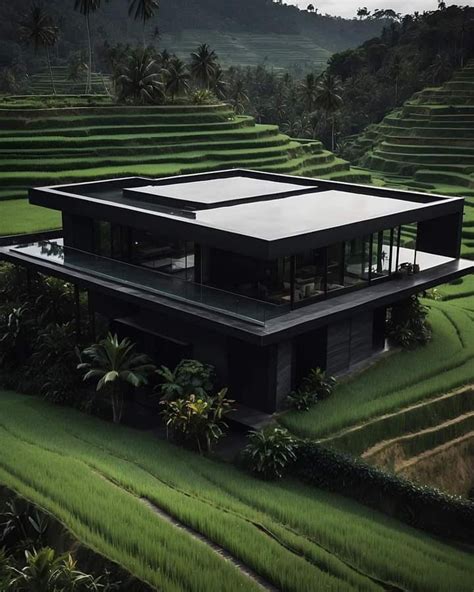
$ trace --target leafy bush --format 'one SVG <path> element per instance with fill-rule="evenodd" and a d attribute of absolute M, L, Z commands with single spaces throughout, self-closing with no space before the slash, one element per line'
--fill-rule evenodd
<path fill-rule="evenodd" d="M 388 335 L 391 340 L 405 349 L 411 349 L 420 345 L 424 345 L 430 341 L 432 336 L 431 326 L 427 320 L 429 309 L 421 303 L 418 296 L 413 296 L 394 306 L 391 310 L 390 317 L 388 323 Z"/>
<path fill-rule="evenodd" d="M 474 505 L 471 501 L 449 495 L 430 487 L 417 485 L 409 481 L 374 467 L 357 458 L 308 441 L 300 445 L 295 471 L 296 475 L 304 481 L 321 488 L 331 490 L 353 498 L 366 505 L 390 515 L 415 527 L 423 529 L 437 535 L 443 536 L 474 544 Z"/>
<path fill-rule="evenodd" d="M 249 441 L 242 453 L 243 460 L 246 467 L 254 474 L 264 479 L 270 480 L 282 478 L 291 463 L 296 461 L 296 453 L 298 446 L 298 442 L 285 428 L 275 427 L 275 428 L 258 431 L 253 431 L 249 437 Z"/>
<path fill-rule="evenodd" d="M 191 103 L 198 105 L 209 105 L 218 103 L 219 101 L 213 93 L 208 90 L 202 89 L 194 92 L 191 97 Z"/>
<path fill-rule="evenodd" d="M 291 392 L 287 397 L 286 402 L 288 407 L 295 409 L 299 411 L 308 411 L 318 400 L 317 395 L 313 392 L 308 391 L 301 389 Z"/>
<path fill-rule="evenodd" d="M 56 554 L 55 550 L 47 546 L 39 550 L 25 551 L 25 565 L 20 570 L 12 566 L 11 570 L 14 576 L 6 590 L 18 592 L 29 592 L 33 591 L 44 592 L 94 592 L 102 589 L 100 582 L 92 577 L 79 571 L 76 563 L 70 554 L 62 557 Z"/>
<path fill-rule="evenodd" d="M 174 437 L 179 441 L 198 449 L 201 454 L 205 450 L 210 453 L 213 445 L 224 435 L 224 430 L 228 427 L 224 419 L 227 414 L 231 411 L 234 401 L 226 398 L 227 389 L 223 389 L 215 396 L 209 396 L 199 397 L 193 394 L 188 397 L 170 401 L 165 400 L 161 402 L 163 409 L 162 414 L 167 427 L 172 431 Z"/>
<path fill-rule="evenodd" d="M 327 399 L 332 393 L 336 385 L 336 378 L 326 375 L 326 372 L 318 368 L 311 370 L 308 376 L 304 378 L 300 387 L 297 391 L 291 393 L 287 398 L 287 403 L 289 407 L 303 411 L 308 411 L 319 400 Z"/>
<path fill-rule="evenodd" d="M 158 387 L 158 391 L 163 399 L 168 400 L 188 398 L 191 394 L 199 398 L 206 397 L 213 389 L 214 367 L 210 365 L 204 364 L 198 361 L 185 359 L 180 362 L 173 371 L 163 365 L 157 372 L 164 382 Z"/>

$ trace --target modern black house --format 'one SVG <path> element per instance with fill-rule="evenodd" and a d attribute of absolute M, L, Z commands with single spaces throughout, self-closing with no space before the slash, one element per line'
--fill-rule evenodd
<path fill-rule="evenodd" d="M 172 365 L 184 358 L 195 358 L 215 365 L 221 383 L 229 386 L 232 397 L 247 406 L 270 412 L 279 408 L 283 399 L 312 368 L 319 366 L 334 374 L 341 373 L 385 348 L 384 326 L 388 308 L 406 297 L 472 272 L 473 262 L 460 259 L 463 198 L 451 198 L 321 180 L 239 170 L 233 170 L 160 179 L 132 178 L 31 189 L 30 203 L 62 211 L 63 239 L 1 248 L 0 257 L 46 274 L 59 276 L 88 291 L 92 310 L 107 316 L 119 332 L 133 337 L 157 362 Z M 398 271 L 403 264 L 412 264 L 420 272 L 405 276 Z"/>

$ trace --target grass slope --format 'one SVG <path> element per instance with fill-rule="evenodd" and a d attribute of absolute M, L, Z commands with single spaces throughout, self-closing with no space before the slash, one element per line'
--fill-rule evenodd
<path fill-rule="evenodd" d="M 390 355 L 359 375 L 339 384 L 332 397 L 319 403 L 307 413 L 291 412 L 282 416 L 280 421 L 296 434 L 316 439 L 332 436 L 343 430 L 405 407 L 470 382 L 474 379 L 474 313 L 446 303 L 428 301 L 431 307 L 430 320 L 433 326 L 433 339 L 427 346 L 416 351 L 401 351 Z M 339 444 L 344 449 L 360 453 L 372 442 L 366 432 L 354 432 Z"/>
<path fill-rule="evenodd" d="M 319 141 L 298 142 L 281 133 L 276 125 L 256 125 L 252 117 L 237 116 L 228 105 L 193 106 L 137 107 L 117 106 L 102 96 L 76 97 L 37 97 L 26 96 L 0 98 L 0 235 L 48 229 L 58 224 L 58 214 L 32 212 L 25 206 L 15 209 L 22 202 L 12 200 L 25 199 L 29 186 L 65 183 L 132 175 L 163 176 L 239 167 L 344 180 L 369 179 L 367 174 L 351 171 L 348 163 L 325 150 Z"/>
<path fill-rule="evenodd" d="M 84 542 L 125 567 L 135 575 L 164 591 L 214 592 L 259 589 L 242 571 L 214 551 L 205 541 L 211 541 L 228 551 L 241 563 L 253 569 L 266 582 L 283 591 L 335 591 L 357 590 L 364 592 L 388 589 L 439 592 L 451 590 L 470 591 L 474 583 L 474 570 L 468 554 L 338 496 L 322 492 L 291 481 L 273 484 L 258 481 L 227 465 L 203 458 L 157 440 L 151 435 L 104 423 L 71 410 L 51 406 L 38 399 L 4 392 L 0 396 L 0 481 L 54 514 Z M 181 523 L 204 535 L 205 539 L 200 541 L 160 518 L 144 502 L 144 498 Z"/>

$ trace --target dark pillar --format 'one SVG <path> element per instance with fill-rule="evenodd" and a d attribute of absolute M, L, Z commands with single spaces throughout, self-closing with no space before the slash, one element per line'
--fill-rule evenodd
<path fill-rule="evenodd" d="M 461 245 L 462 219 L 462 212 L 458 212 L 450 215 L 424 221 L 418 223 L 417 242 L 417 251 L 425 252 L 450 257 L 456 258 L 460 257 Z"/>
<path fill-rule="evenodd" d="M 96 338 L 96 330 L 95 315 L 95 311 L 92 299 L 90 290 L 88 290 L 88 305 L 89 327 L 89 335 L 91 340 L 95 342 Z"/>

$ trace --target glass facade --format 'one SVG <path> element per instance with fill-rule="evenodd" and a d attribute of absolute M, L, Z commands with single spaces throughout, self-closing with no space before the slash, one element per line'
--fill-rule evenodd
<path fill-rule="evenodd" d="M 359 289 L 388 278 L 406 263 L 416 264 L 417 224 L 411 224 L 379 231 L 371 235 L 359 237 L 324 247 L 305 251 L 270 261 L 261 260 L 233 252 L 168 237 L 154 233 L 136 230 L 100 221 L 94 221 L 94 236 L 95 254 L 121 260 L 181 279 L 273 304 L 296 307 L 347 291 Z"/>

